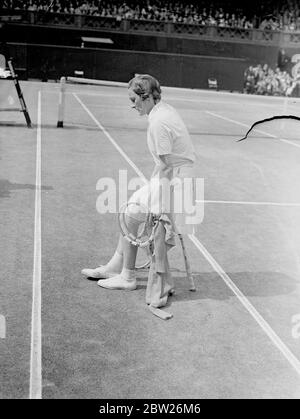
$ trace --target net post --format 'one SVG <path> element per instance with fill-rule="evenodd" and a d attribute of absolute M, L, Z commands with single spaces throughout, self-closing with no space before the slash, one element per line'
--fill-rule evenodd
<path fill-rule="evenodd" d="M 59 128 L 63 128 L 64 113 L 65 101 L 65 93 L 66 77 L 61 77 L 60 80 L 59 102 L 58 109 L 58 116 L 57 127 Z"/>

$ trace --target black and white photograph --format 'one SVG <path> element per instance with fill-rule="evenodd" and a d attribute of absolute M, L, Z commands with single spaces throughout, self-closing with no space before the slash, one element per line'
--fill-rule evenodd
<path fill-rule="evenodd" d="M 200 416 L 206 400 L 300 399 L 300 0 L 116 0 L 0 0 L 0 399 L 94 400 L 95 415 L 182 414 Z"/>

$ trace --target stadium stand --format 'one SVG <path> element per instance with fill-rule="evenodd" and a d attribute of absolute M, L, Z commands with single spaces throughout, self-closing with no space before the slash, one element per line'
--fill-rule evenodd
<path fill-rule="evenodd" d="M 256 0 L 249 5 L 241 5 L 234 1 L 229 3 L 221 0 L 212 3 L 207 0 L 197 1 L 171 1 L 165 2 L 161 0 L 132 0 L 126 1 L 118 0 L 114 1 L 102 0 L 87 1 L 83 0 L 10 0 L 1 0 L 0 5 L 2 9 L 37 11 L 46 11 L 52 13 L 58 13 L 84 15 L 91 15 L 105 17 L 113 17 L 119 20 L 126 19 L 161 21 L 167 21 L 172 22 L 248 29 L 252 28 L 296 31 L 300 29 L 299 6 L 297 0 L 288 0 L 284 2 L 267 0 L 262 4 Z"/>
<path fill-rule="evenodd" d="M 244 93 L 251 94 L 265 95 L 286 96 L 298 95 L 298 91 L 300 82 L 299 75 L 294 77 L 286 70 L 281 71 L 279 67 L 274 70 L 266 64 L 262 65 L 260 64 L 256 66 L 250 66 L 245 70 L 244 77 Z"/>
<path fill-rule="evenodd" d="M 217 80 L 218 88 L 247 93 L 284 95 L 297 90 L 300 57 L 298 53 L 300 42 L 300 7 L 297 0 L 253 0 L 251 5 L 235 0 L 228 2 L 224 0 L 166 0 L 0 0 L 2 22 L 7 22 L 7 39 L 11 46 L 19 74 L 25 78 L 59 79 L 70 65 L 64 52 L 72 53 L 74 68 L 68 70 L 70 74 L 79 69 L 90 78 L 111 79 L 116 78 L 114 71 L 116 64 L 110 69 L 93 63 L 111 62 L 113 53 L 114 62 L 123 69 L 122 81 L 127 79 L 131 65 L 137 66 L 135 57 L 139 56 L 138 65 L 154 66 L 169 74 L 166 63 L 173 68 L 175 59 L 177 72 L 172 72 L 172 77 L 161 74 L 161 79 L 167 78 L 170 83 L 179 86 L 208 88 L 210 80 Z M 83 36 L 98 40 L 111 39 L 110 46 L 102 41 L 92 44 L 83 41 Z M 180 73 L 180 66 L 185 66 L 190 75 Z M 36 61 L 36 50 L 39 51 L 40 62 Z"/>

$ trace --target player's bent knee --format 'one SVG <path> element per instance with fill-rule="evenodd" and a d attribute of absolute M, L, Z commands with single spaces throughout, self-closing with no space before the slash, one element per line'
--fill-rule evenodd
<path fill-rule="evenodd" d="M 125 216 L 128 222 L 129 221 L 134 220 L 139 224 L 145 222 L 147 218 L 147 214 L 140 205 L 132 204 L 130 204 L 126 209 Z"/>

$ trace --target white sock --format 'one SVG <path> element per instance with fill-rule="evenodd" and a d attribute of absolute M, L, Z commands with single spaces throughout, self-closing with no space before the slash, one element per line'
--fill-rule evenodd
<path fill-rule="evenodd" d="M 123 267 L 122 271 L 120 275 L 125 279 L 129 281 L 137 279 L 136 278 L 136 273 L 135 269 L 133 270 L 128 269 Z"/>

